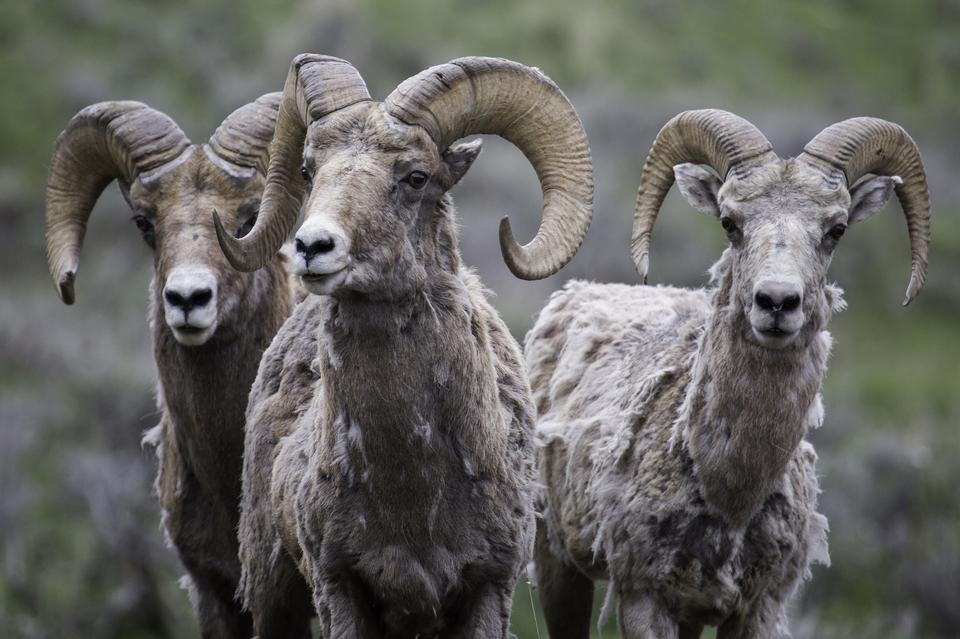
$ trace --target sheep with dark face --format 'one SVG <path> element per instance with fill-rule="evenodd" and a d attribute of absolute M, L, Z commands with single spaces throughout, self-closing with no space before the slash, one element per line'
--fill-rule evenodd
<path fill-rule="evenodd" d="M 618 597 L 621 632 L 626 638 L 696 638 L 705 625 L 718 625 L 720 639 L 771 637 L 786 631 L 786 606 L 813 562 L 827 562 L 826 519 L 817 512 L 816 455 L 804 436 L 823 421 L 820 390 L 831 341 L 825 328 L 832 313 L 844 308 L 840 290 L 826 282 L 831 257 L 845 229 L 879 210 L 895 190 L 905 209 L 914 263 L 906 301 L 918 293 L 925 278 L 930 216 L 925 173 L 915 144 L 900 126 L 872 118 L 856 118 L 833 125 L 814 138 L 797 159 L 780 160 L 762 134 L 746 121 L 724 111 L 707 110 L 681 113 L 661 130 L 645 163 L 636 208 L 633 255 L 641 275 L 646 276 L 650 235 L 659 208 L 674 179 L 692 206 L 719 219 L 731 245 L 712 269 L 710 287 L 698 290 L 575 282 L 553 296 L 526 339 L 525 357 L 538 410 L 538 433 L 545 441 L 539 456 L 544 512 L 535 549 L 537 581 L 552 638 L 588 637 L 594 580 L 610 579 L 610 597 Z"/>
<path fill-rule="evenodd" d="M 507 637 L 513 588 L 531 550 L 534 530 L 533 407 L 518 345 L 486 298 L 478 278 L 461 263 L 450 191 L 481 151 L 479 142 L 450 145 L 471 133 L 496 133 L 518 146 L 536 169 L 544 194 L 543 221 L 532 243 L 519 247 L 504 219 L 500 237 L 505 260 L 518 277 L 543 278 L 561 268 L 576 252 L 592 218 L 592 169 L 586 138 L 577 114 L 558 88 L 539 71 L 503 59 L 465 58 L 427 70 L 401 84 L 383 103 L 372 102 L 357 71 L 343 60 L 305 54 L 294 61 L 283 93 L 261 218 L 247 238 L 237 240 L 217 222 L 224 251 L 239 268 L 255 268 L 276 249 L 297 220 L 305 190 L 304 221 L 296 233 L 295 269 L 313 295 L 301 304 L 264 355 L 248 408 L 240 537 L 244 595 L 260 638 L 283 636 L 287 619 L 276 613 L 289 589 L 306 578 L 326 637 Z"/>
<path fill-rule="evenodd" d="M 51 162 L 47 191 L 47 247 L 50 270 L 63 302 L 73 304 L 80 248 L 89 214 L 103 189 L 116 179 L 145 241 L 153 249 L 154 275 L 150 288 L 150 323 L 159 378 L 158 394 L 161 422 L 144 439 L 157 445 L 160 466 L 157 485 L 165 530 L 187 571 L 203 637 L 250 637 L 251 622 L 234 598 L 240 574 L 236 528 L 238 520 L 245 402 L 262 353 L 292 308 L 290 278 L 282 256 L 271 254 L 268 267 L 254 274 L 237 273 L 222 255 L 209 219 L 211 209 L 219 211 L 233 234 L 244 235 L 256 220 L 280 94 L 274 92 L 230 114 L 206 144 L 194 145 L 168 116 L 137 102 L 104 102 L 84 108 L 72 119 L 58 140 Z"/>

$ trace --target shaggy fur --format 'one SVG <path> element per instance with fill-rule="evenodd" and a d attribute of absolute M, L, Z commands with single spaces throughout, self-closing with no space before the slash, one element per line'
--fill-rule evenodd
<path fill-rule="evenodd" d="M 311 126 L 304 168 L 315 184 L 305 206 L 305 224 L 325 220 L 350 240 L 350 263 L 328 295 L 310 297 L 298 307 L 264 355 L 248 406 L 240 535 L 244 600 L 253 612 L 259 637 L 285 636 L 275 625 L 275 609 L 304 578 L 311 588 L 324 635 L 331 638 L 507 637 L 512 591 L 533 547 L 533 407 L 517 344 L 484 295 L 479 279 L 461 265 L 452 206 L 446 191 L 460 179 L 480 151 L 479 143 L 459 145 L 441 154 L 420 127 L 401 125 L 372 103 L 346 108 Z M 431 177 L 423 189 L 411 187 L 406 177 L 414 169 Z"/>
<path fill-rule="evenodd" d="M 832 312 L 844 308 L 840 290 L 826 283 L 826 272 L 836 241 L 828 232 L 835 224 L 864 218 L 890 197 L 890 178 L 876 178 L 859 188 L 879 195 L 863 206 L 843 188 L 790 161 L 782 161 L 721 185 L 714 175 L 682 165 L 676 167 L 681 190 L 696 207 L 719 217 L 735 216 L 730 247 L 711 271 L 710 287 L 704 290 L 573 282 L 552 297 L 526 339 L 525 357 L 538 410 L 543 514 L 535 551 L 538 583 L 552 638 L 587 638 L 594 580 L 610 579 L 610 597 L 619 597 L 620 629 L 626 638 L 698 638 L 704 625 L 718 625 L 720 639 L 764 638 L 787 633 L 787 609 L 794 593 L 815 562 L 828 563 L 826 519 L 818 513 L 814 450 L 804 438 L 824 417 L 819 394 L 832 339 L 824 329 Z M 755 283 L 771 276 L 799 282 L 803 297 L 795 333 L 772 346 L 755 332 L 770 322 L 753 307 Z"/>
<path fill-rule="evenodd" d="M 264 181 L 260 174 L 240 180 L 221 169 L 198 147 L 189 160 L 175 169 L 151 180 L 137 179 L 125 194 L 134 210 L 151 217 L 155 247 L 155 274 L 150 287 L 150 322 L 159 380 L 157 398 L 162 420 L 143 440 L 158 447 L 159 473 L 156 484 L 165 532 L 187 571 L 187 584 L 203 637 L 250 637 L 253 623 L 234 598 L 240 575 L 236 534 L 242 462 L 244 415 L 248 393 L 262 353 L 292 309 L 294 295 L 283 256 L 277 255 L 267 268 L 253 274 L 238 273 L 228 265 L 220 252 L 208 215 L 212 207 L 225 212 L 238 229 L 255 209 Z M 198 347 L 181 344 L 165 320 L 162 293 L 168 271 L 183 264 L 207 267 L 217 276 L 217 327 L 211 338 Z"/>

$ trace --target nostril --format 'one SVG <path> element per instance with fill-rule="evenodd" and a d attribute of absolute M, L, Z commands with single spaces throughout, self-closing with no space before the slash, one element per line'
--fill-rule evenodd
<path fill-rule="evenodd" d="M 795 310 L 799 307 L 800 303 L 800 296 L 796 294 L 792 294 L 785 297 L 780 305 L 781 310 L 785 312 L 789 312 Z"/>
<path fill-rule="evenodd" d="M 193 291 L 186 296 L 176 291 L 167 289 L 164 293 L 164 297 L 168 304 L 186 311 L 207 305 L 212 299 L 213 293 L 211 288 L 204 288 Z"/>
<path fill-rule="evenodd" d="M 773 299 L 768 295 L 762 292 L 756 292 L 755 299 L 755 304 L 760 308 L 764 310 L 769 311 L 773 310 L 775 306 Z"/>
<path fill-rule="evenodd" d="M 184 306 L 186 301 L 180 294 L 176 292 L 171 290 L 164 291 L 164 297 L 166 301 L 170 304 L 174 306 L 180 307 Z"/>
<path fill-rule="evenodd" d="M 326 253 L 334 249 L 335 243 L 332 237 L 324 238 L 317 241 L 310 247 L 313 252 L 319 254 Z"/>
<path fill-rule="evenodd" d="M 334 250 L 336 243 L 333 237 L 328 235 L 317 240 L 308 245 L 299 239 L 295 239 L 295 249 L 299 254 L 303 255 L 305 260 L 309 262 L 314 256 L 324 254 Z"/>
<path fill-rule="evenodd" d="M 206 306 L 212 299 L 212 290 L 208 288 L 204 288 L 196 291 L 189 296 L 187 300 L 187 305 L 191 308 Z"/>

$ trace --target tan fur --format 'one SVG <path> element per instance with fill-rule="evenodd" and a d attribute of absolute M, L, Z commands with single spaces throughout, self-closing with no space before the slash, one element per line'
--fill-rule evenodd
<path fill-rule="evenodd" d="M 819 393 L 832 341 L 824 329 L 832 313 L 843 308 L 841 292 L 825 280 L 835 241 L 827 236 L 833 224 L 846 221 L 851 199 L 847 190 L 791 160 L 777 161 L 743 176 L 699 188 L 689 181 L 682 188 L 698 209 L 737 219 L 732 245 L 712 270 L 711 286 L 700 290 L 572 282 L 553 296 L 526 338 L 525 356 L 538 413 L 543 520 L 536 551 L 538 581 L 552 637 L 587 637 L 592 580 L 609 578 L 611 597 L 619 598 L 623 637 L 697 637 L 703 625 L 720 625 L 720 638 L 770 637 L 787 633 L 788 604 L 813 563 L 827 563 L 826 520 L 817 510 L 816 454 L 804 436 L 824 418 Z M 800 328 L 793 339 L 778 349 L 767 348 L 755 335 L 754 283 L 761 277 L 795 277 L 801 284 Z"/>
<path fill-rule="evenodd" d="M 260 356 L 293 306 L 291 286 L 284 259 L 279 255 L 263 270 L 254 274 L 240 274 L 229 266 L 218 247 L 209 218 L 212 208 L 222 212 L 236 228 L 244 221 L 243 211 L 256 206 L 263 183 L 262 174 L 240 180 L 220 169 L 197 147 L 188 162 L 152 179 L 138 179 L 130 186 L 127 198 L 135 212 L 152 217 L 156 228 L 155 273 L 150 289 L 150 320 L 159 379 L 158 402 L 162 421 L 144 441 L 157 445 L 159 472 L 156 484 L 165 532 L 187 570 L 196 610 L 205 637 L 250 637 L 251 621 L 233 598 L 240 578 L 236 533 L 239 499 L 244 417 L 247 396 Z M 184 263 L 208 266 L 218 278 L 218 327 L 213 336 L 201 346 L 185 346 L 177 342 L 164 319 L 162 293 L 167 272 Z"/>
<path fill-rule="evenodd" d="M 439 151 L 422 129 L 397 122 L 372 103 L 342 109 L 310 127 L 304 162 L 313 179 L 303 215 L 308 222 L 322 216 L 342 228 L 351 242 L 350 263 L 333 295 L 311 296 L 298 307 L 264 355 L 248 406 L 240 535 L 244 594 L 260 637 L 281 636 L 272 623 L 285 592 L 301 579 L 310 585 L 325 637 L 507 637 L 512 592 L 533 544 L 533 407 L 518 345 L 485 297 L 478 278 L 460 264 L 452 205 L 446 192 L 462 175 L 480 150 L 476 143 Z M 414 169 L 429 174 L 429 184 L 418 191 L 403 180 Z"/>

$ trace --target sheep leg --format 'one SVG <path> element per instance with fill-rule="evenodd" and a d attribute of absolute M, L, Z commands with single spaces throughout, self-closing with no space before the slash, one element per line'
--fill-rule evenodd
<path fill-rule="evenodd" d="M 273 584 L 260 590 L 255 602 L 251 604 L 256 635 L 257 639 L 311 639 L 310 622 L 314 614 L 313 605 L 310 592 L 291 559 L 284 557 L 278 561 L 273 574 Z"/>
<path fill-rule="evenodd" d="M 383 639 L 383 633 L 373 619 L 371 610 L 363 592 L 347 575 L 334 578 L 328 578 L 318 584 L 314 591 L 314 600 L 315 606 L 320 615 L 322 632 L 325 639 Z"/>
<path fill-rule="evenodd" d="M 504 639 L 508 638 L 511 604 L 511 593 L 509 588 L 505 588 L 501 585 L 490 584 L 483 587 L 475 594 L 471 598 L 465 620 L 458 631 L 452 634 L 457 639 Z"/>
<path fill-rule="evenodd" d="M 699 639 L 703 631 L 703 624 L 691 624 L 681 623 L 679 630 L 679 639 Z"/>
<path fill-rule="evenodd" d="M 544 522 L 538 522 L 534 554 L 535 558 L 537 589 L 546 620 L 549 636 L 554 639 L 584 639 L 589 637 L 594 589 L 593 581 L 584 575 L 576 568 L 565 563 L 554 555 L 550 548 L 546 535 Z"/>
<path fill-rule="evenodd" d="M 719 626 L 717 634 L 717 639 L 772 639 L 777 636 L 776 629 L 780 605 L 773 597 L 767 596 L 761 598 L 755 605 L 742 616 L 728 618 L 724 623 Z"/>
<path fill-rule="evenodd" d="M 666 608 L 661 605 L 650 594 L 640 593 L 620 593 L 619 619 L 622 639 L 679 639 L 679 629 L 678 622 L 670 616 Z"/>
<path fill-rule="evenodd" d="M 190 588 L 202 639 L 248 639 L 252 633 L 252 625 L 250 616 L 242 611 L 238 602 L 234 599 L 232 585 L 216 575 L 212 579 L 207 576 L 194 573 L 190 577 Z"/>
<path fill-rule="evenodd" d="M 199 517 L 189 517 L 182 513 L 192 507 L 205 506 L 202 502 L 185 498 L 177 510 L 171 511 L 180 515 L 173 525 L 168 517 L 168 531 L 183 565 L 187 570 L 187 587 L 200 628 L 200 635 L 205 639 L 248 639 L 253 632 L 253 618 L 243 611 L 240 604 L 235 598 L 240 567 L 234 565 L 235 557 L 224 556 L 223 548 L 231 548 L 229 541 L 218 537 L 217 533 L 230 527 L 208 522 Z"/>

